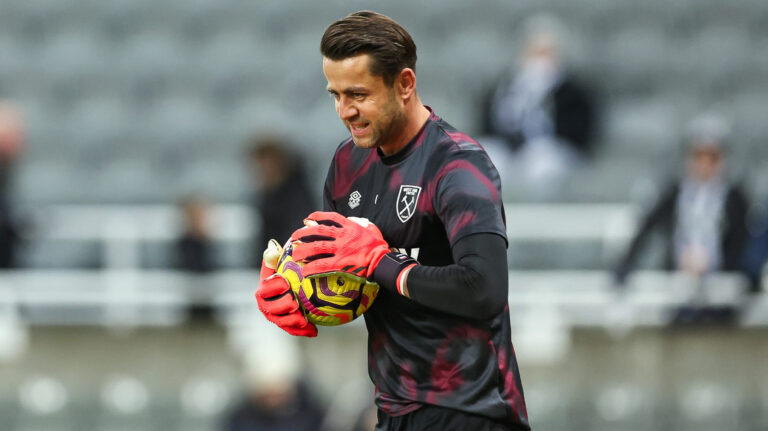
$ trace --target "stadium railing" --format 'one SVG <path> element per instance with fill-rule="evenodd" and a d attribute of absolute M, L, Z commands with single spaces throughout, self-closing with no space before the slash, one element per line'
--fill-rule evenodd
<path fill-rule="evenodd" d="M 240 317 L 258 313 L 253 295 L 258 279 L 258 272 L 231 270 L 201 276 L 166 270 L 115 270 L 75 270 L 5 271 L 0 278 L 0 310 L 24 309 L 23 319 L 34 325 L 102 325 L 157 326 L 181 324 L 186 320 L 188 307 L 211 304 L 217 311 L 217 318 L 224 324 L 237 322 Z M 745 303 L 746 280 L 738 274 L 719 273 L 698 281 L 683 274 L 654 271 L 639 271 L 624 288 L 616 288 L 609 274 L 602 271 L 509 271 L 509 302 L 513 323 L 529 323 L 531 316 L 556 316 L 557 321 L 566 326 L 593 327 L 610 327 L 620 321 L 633 326 L 660 326 L 668 324 L 677 308 L 687 305 L 745 308 L 741 323 L 752 326 L 768 326 L 768 295 L 758 295 Z"/>
<path fill-rule="evenodd" d="M 224 324 L 255 312 L 252 296 L 259 275 L 253 271 L 228 269 L 201 276 L 166 270 L 149 270 L 138 267 L 140 246 L 143 241 L 171 242 L 179 234 L 181 223 L 179 209 L 172 205 L 124 205 L 106 206 L 84 205 L 54 205 L 41 210 L 35 221 L 37 236 L 31 240 L 74 242 L 97 241 L 102 243 L 104 268 L 100 269 L 30 269 L 4 272 L 0 277 L 0 310 L 24 309 L 23 319 L 31 324 L 175 325 L 185 321 L 188 306 L 211 304 L 218 310 L 218 317 Z M 698 282 L 681 274 L 640 270 L 625 289 L 617 289 L 609 273 L 602 270 L 558 270 L 524 271 L 514 270 L 509 272 L 510 302 L 513 316 L 554 316 L 565 326 L 648 325 L 656 326 L 668 324 L 675 308 L 689 303 L 741 307 L 746 289 L 746 281 L 734 274 L 717 274 Z M 506 206 L 509 243 L 520 241 L 596 241 L 607 247 L 623 246 L 629 238 L 636 211 L 628 204 L 526 204 Z M 212 235 L 216 241 L 246 244 L 255 232 L 253 215 L 246 205 L 218 205 L 211 208 Z M 768 325 L 768 299 L 758 295 L 742 309 L 742 322 L 747 325 Z"/>

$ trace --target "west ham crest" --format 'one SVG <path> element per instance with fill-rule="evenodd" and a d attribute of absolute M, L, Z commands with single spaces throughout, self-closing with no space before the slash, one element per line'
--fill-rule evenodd
<path fill-rule="evenodd" d="M 420 194 L 421 188 L 420 186 L 406 185 L 401 185 L 397 198 L 396 209 L 397 215 L 400 221 L 404 223 L 412 217 L 416 210 L 418 198 Z"/>

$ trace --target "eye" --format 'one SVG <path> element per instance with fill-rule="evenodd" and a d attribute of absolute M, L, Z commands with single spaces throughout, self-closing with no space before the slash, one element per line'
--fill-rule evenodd
<path fill-rule="evenodd" d="M 345 283 L 343 278 L 339 277 L 337 280 L 337 285 L 339 286 L 343 286 Z"/>

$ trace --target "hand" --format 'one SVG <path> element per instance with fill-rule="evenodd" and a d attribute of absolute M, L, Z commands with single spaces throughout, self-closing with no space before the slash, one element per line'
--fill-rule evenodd
<path fill-rule="evenodd" d="M 689 246 L 682 251 L 680 258 L 680 269 L 694 277 L 697 278 L 706 272 L 709 267 L 709 258 L 706 250 L 702 247 L 694 244 Z"/>
<path fill-rule="evenodd" d="M 287 280 L 279 274 L 274 273 L 278 259 L 282 253 L 282 249 L 275 240 L 271 239 L 263 258 L 260 276 L 260 284 L 256 290 L 255 295 L 260 310 L 268 320 L 274 323 L 279 327 L 292 335 L 298 336 L 315 337 L 318 329 L 313 324 L 309 323 L 300 308 Z"/>
<path fill-rule="evenodd" d="M 333 272 L 345 272 L 358 276 L 362 276 L 377 283 L 382 287 L 407 296 L 405 280 L 409 270 L 417 264 L 416 260 L 404 254 L 391 251 L 378 228 L 366 219 L 352 217 L 348 218 L 334 212 L 316 212 L 309 215 L 304 221 L 307 226 L 294 232 L 292 236 L 293 244 L 293 257 L 295 261 L 304 263 L 302 274 L 308 276 Z"/>
<path fill-rule="evenodd" d="M 376 226 L 365 219 L 347 218 L 335 212 L 313 212 L 304 221 L 306 226 L 295 231 L 291 236 L 294 241 L 293 256 L 294 261 L 303 263 L 302 273 L 304 277 L 331 272 L 345 272 L 358 276 L 370 278 L 379 261 L 390 251 L 389 246 Z"/>

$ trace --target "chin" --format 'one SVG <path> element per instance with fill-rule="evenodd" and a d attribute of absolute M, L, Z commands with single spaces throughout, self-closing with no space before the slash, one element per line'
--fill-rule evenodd
<path fill-rule="evenodd" d="M 377 146 L 375 142 L 369 139 L 365 139 L 361 140 L 354 137 L 353 136 L 353 141 L 356 146 L 360 148 L 369 149 L 374 148 Z"/>

